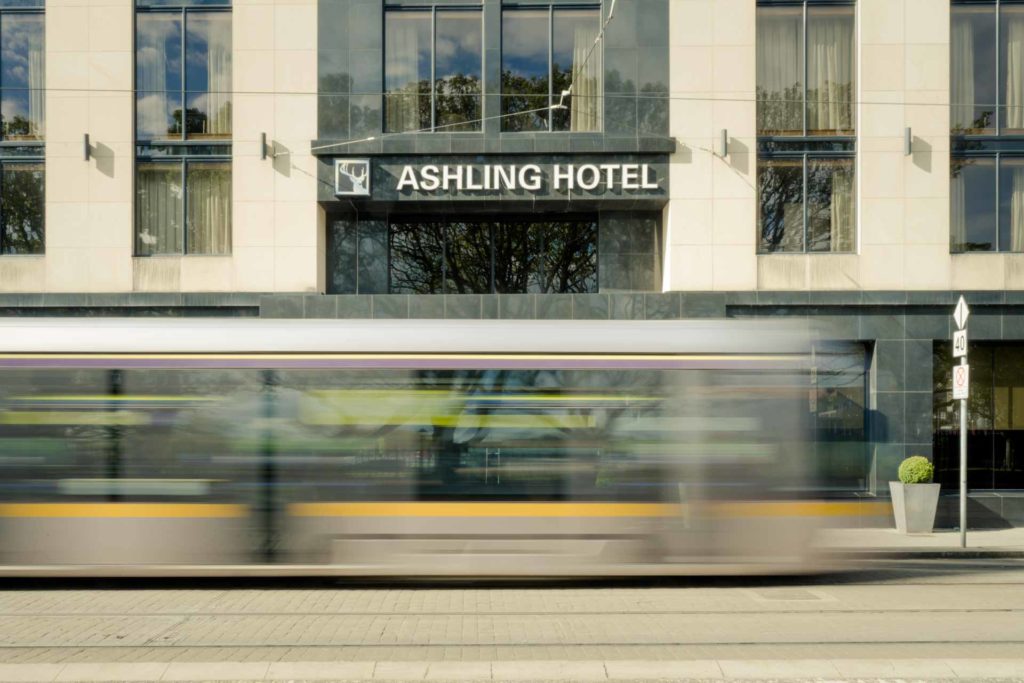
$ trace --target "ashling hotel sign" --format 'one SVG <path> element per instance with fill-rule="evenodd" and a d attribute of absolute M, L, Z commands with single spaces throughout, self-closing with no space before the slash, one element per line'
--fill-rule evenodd
<path fill-rule="evenodd" d="M 661 188 L 657 170 L 652 164 L 617 161 L 597 163 L 459 163 L 389 164 L 376 170 L 371 159 L 335 159 L 335 195 L 339 197 L 370 197 L 373 190 L 371 183 L 384 181 L 389 187 L 377 189 L 405 195 L 472 194 L 481 196 L 512 193 L 541 194 L 575 192 L 610 192 L 648 194 Z"/>

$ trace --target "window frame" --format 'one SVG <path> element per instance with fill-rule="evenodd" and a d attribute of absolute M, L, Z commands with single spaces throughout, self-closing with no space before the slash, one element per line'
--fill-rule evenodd
<path fill-rule="evenodd" d="M 187 15 L 201 13 L 230 13 L 233 28 L 233 6 L 230 0 L 211 0 L 208 5 L 201 0 L 174 0 L 164 3 L 157 0 L 151 0 L 136 5 L 133 20 L 132 124 L 135 143 L 135 161 L 133 169 L 132 254 L 134 258 L 171 257 L 229 257 L 233 252 L 233 217 L 228 229 L 229 246 L 227 252 L 216 254 L 188 252 L 188 188 L 187 183 L 189 162 L 232 162 L 234 123 L 232 119 L 231 137 L 226 139 L 187 138 L 187 72 L 186 65 Z M 178 14 L 181 18 L 181 34 L 180 57 L 182 65 L 181 88 L 182 117 L 180 138 L 156 139 L 138 137 L 138 17 L 142 14 Z M 139 253 L 139 222 L 137 213 L 139 168 L 147 163 L 179 163 L 182 196 L 181 207 L 181 223 L 182 237 L 179 251 L 170 252 Z M 232 54 L 236 50 L 232 44 Z"/>
<path fill-rule="evenodd" d="M 226 257 L 232 255 L 233 245 L 233 219 L 229 229 L 229 247 L 226 252 L 214 254 L 208 253 L 194 253 L 188 251 L 188 188 L 187 184 L 188 168 L 191 163 L 231 163 L 231 156 L 203 154 L 158 155 L 137 156 L 134 178 L 133 210 L 137 199 L 138 185 L 137 181 L 139 168 L 151 164 L 166 163 L 174 163 L 180 166 L 179 176 L 182 190 L 181 211 L 181 226 L 182 232 L 181 247 L 180 251 L 145 254 L 139 253 L 138 244 L 138 217 L 133 213 L 134 232 L 133 237 L 133 256 L 142 258 L 170 256 Z"/>
<path fill-rule="evenodd" d="M 1002 168 L 1004 159 L 1015 159 L 1024 160 L 1024 149 L 1017 150 L 1013 149 L 1003 150 L 998 149 L 992 150 L 963 152 L 955 154 L 951 157 L 951 175 L 952 165 L 957 160 L 984 159 L 993 161 L 995 178 L 994 185 L 990 198 L 995 204 L 994 220 L 995 226 L 994 249 L 988 250 L 978 250 L 954 249 L 952 229 L 953 222 L 952 209 L 952 192 L 950 204 L 950 240 L 949 247 L 951 255 L 976 254 L 1015 254 L 1024 253 L 1024 249 L 1017 251 L 1009 249 L 1001 249 L 1002 223 Z"/>
<path fill-rule="evenodd" d="M 403 5 L 393 5 L 385 4 L 383 8 L 383 26 L 381 71 L 382 95 L 382 125 L 387 135 L 443 132 L 449 134 L 480 134 L 483 130 L 484 115 L 483 111 L 486 92 L 486 71 L 484 63 L 485 45 L 481 41 L 480 60 L 480 92 L 477 96 L 480 102 L 480 119 L 476 121 L 451 124 L 438 128 L 437 119 L 437 15 L 438 11 L 458 11 L 475 12 L 479 14 L 482 40 L 484 35 L 484 13 L 482 5 L 460 5 L 440 2 L 431 4 Z M 387 14 L 392 13 L 396 14 L 405 12 L 430 12 L 431 50 L 430 79 L 430 91 L 431 125 L 429 130 L 387 131 L 388 107 L 387 74 L 387 28 Z M 459 126 L 463 126 L 471 122 L 479 127 L 475 130 L 445 130 Z"/>
<path fill-rule="evenodd" d="M 858 121 L 854 118 L 851 135 L 846 133 L 833 135 L 808 134 L 808 87 L 809 67 L 807 37 L 808 31 L 808 8 L 814 6 L 853 7 L 854 33 L 854 61 L 853 65 L 854 80 L 857 84 L 857 54 L 859 50 L 857 39 L 857 0 L 756 0 L 756 10 L 765 7 L 801 7 L 801 44 L 802 78 L 801 114 L 802 124 L 802 134 L 780 135 L 764 135 L 758 128 L 757 139 L 804 140 L 814 142 L 822 140 L 849 139 L 855 140 L 857 135 Z M 755 94 L 755 107 L 760 105 Z M 755 82 L 757 68 L 755 63 Z M 857 111 L 854 105 L 854 116 Z M 853 103 L 856 105 L 856 95 Z"/>
<path fill-rule="evenodd" d="M 0 130 L 0 258 L 13 257 L 37 257 L 44 256 L 46 252 L 46 213 L 44 208 L 41 218 L 42 229 L 39 252 L 6 252 L 5 233 L 1 227 L 4 216 L 4 208 L 2 204 L 2 173 L 8 165 L 32 164 L 42 166 L 44 199 L 46 183 L 45 150 L 45 112 L 44 110 L 43 133 L 38 140 L 7 139 Z M 46 11 L 43 3 L 8 6 L 0 2 L 0 22 L 8 15 L 40 15 L 43 23 L 43 47 L 45 55 L 45 43 Z"/>
<path fill-rule="evenodd" d="M 808 8 L 813 6 L 854 7 L 854 79 L 857 84 L 857 56 L 858 52 L 856 0 L 757 0 L 756 7 L 801 7 L 802 96 L 801 101 L 802 134 L 763 134 L 758 127 L 757 136 L 756 178 L 757 176 L 756 252 L 757 256 L 786 255 L 846 255 L 859 253 L 858 168 L 856 148 L 858 121 L 854 119 L 851 134 L 824 135 L 820 134 L 808 134 L 808 101 L 807 97 L 809 66 L 807 41 L 808 23 Z M 852 159 L 854 178 L 854 207 L 852 247 L 849 251 L 813 251 L 808 248 L 809 222 L 808 191 L 809 187 L 808 162 L 813 159 L 833 160 Z M 801 251 L 774 251 L 764 249 L 763 244 L 761 192 L 759 177 L 762 160 L 801 159 L 803 216 L 802 247 Z M 755 95 L 755 109 L 760 108 L 760 100 Z M 755 110 L 755 119 L 759 117 Z"/>
<path fill-rule="evenodd" d="M 498 93 L 500 125 L 500 133 L 505 134 L 574 133 L 569 130 L 555 130 L 553 113 L 555 104 L 554 81 L 554 15 L 557 10 L 590 10 L 598 12 L 598 34 L 600 35 L 605 19 L 601 2 L 584 2 L 559 3 L 549 2 L 526 3 L 522 2 L 502 2 L 500 9 L 501 29 L 499 35 L 501 46 L 499 53 L 499 83 Z M 505 130 L 506 119 L 524 113 L 506 114 L 504 110 L 505 92 L 503 88 L 505 56 L 504 43 L 505 12 L 547 10 L 548 29 L 547 34 L 547 58 L 548 104 L 545 129 L 522 131 Z M 575 131 L 576 133 L 601 134 L 605 131 L 605 118 L 604 114 L 600 118 L 600 129 L 591 131 Z M 605 40 L 601 40 L 595 49 L 601 50 L 601 64 L 605 65 Z M 605 101 L 605 74 L 602 69 L 601 78 L 601 100 Z"/>
<path fill-rule="evenodd" d="M 1004 90 L 1002 79 L 1003 55 L 1002 7 L 1007 6 L 1024 8 L 1024 0 L 950 0 L 950 45 L 952 45 L 952 32 L 955 7 L 986 7 L 994 9 L 996 38 L 995 45 L 994 73 L 995 91 L 994 114 L 995 120 L 993 133 L 956 133 L 951 127 L 950 132 L 952 138 L 960 140 L 989 140 L 994 139 L 1018 141 L 1024 150 L 1024 133 L 1003 134 L 1004 104 L 1003 100 Z M 954 70 L 950 68 L 949 93 L 953 95 L 952 80 Z M 950 110 L 954 106 L 962 106 L 950 102 Z M 985 252 L 968 252 L 972 253 L 987 253 Z M 949 58 L 952 62 L 952 53 Z"/>
<path fill-rule="evenodd" d="M 413 225 L 417 223 L 440 223 L 446 225 L 441 246 L 441 291 L 424 295 L 458 295 L 463 293 L 446 291 L 448 279 L 449 225 L 461 222 L 475 222 L 486 225 L 488 230 L 488 249 L 489 291 L 468 293 L 468 295 L 511 294 L 556 294 L 560 292 L 500 292 L 497 286 L 495 266 L 495 233 L 497 228 L 506 224 L 519 224 L 550 223 L 561 222 L 554 219 L 538 220 L 536 216 L 517 214 L 504 215 L 500 214 L 490 214 L 478 216 L 470 215 L 467 219 L 460 221 L 457 216 L 430 214 L 396 214 L 387 219 L 386 257 L 387 261 L 387 281 L 386 286 L 388 294 L 402 294 L 395 291 L 393 285 L 393 261 L 392 237 L 394 225 Z M 600 293 L 600 244 L 601 222 L 596 212 L 592 214 L 587 213 L 569 217 L 563 222 L 585 223 L 594 225 L 594 268 L 593 275 L 596 288 L 593 292 L 569 292 L 565 294 L 583 294 Z M 540 253 L 546 257 L 547 251 L 542 249 Z M 540 272 L 546 274 L 545 265 Z"/>

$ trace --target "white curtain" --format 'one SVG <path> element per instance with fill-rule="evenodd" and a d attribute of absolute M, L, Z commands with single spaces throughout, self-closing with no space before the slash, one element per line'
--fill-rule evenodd
<path fill-rule="evenodd" d="M 386 89 L 386 129 L 390 132 L 414 131 L 420 129 L 419 112 L 419 56 L 421 48 L 417 23 L 422 22 L 421 15 L 410 13 L 394 13 L 388 15 L 386 23 L 385 85 Z"/>
<path fill-rule="evenodd" d="M 28 60 L 28 79 L 29 89 L 28 117 L 30 124 L 29 135 L 40 138 L 45 136 L 45 53 L 42 44 L 32 44 L 29 49 Z"/>
<path fill-rule="evenodd" d="M 603 69 L 601 48 L 594 48 L 598 33 L 598 25 L 589 26 L 576 25 L 574 33 L 572 78 L 573 94 L 571 101 L 571 115 L 570 130 L 576 132 L 593 132 L 601 130 L 601 112 L 603 108 L 602 87 L 602 77 Z M 556 100 L 560 93 L 555 93 Z"/>
<path fill-rule="evenodd" d="M 817 13 L 808 23 L 807 74 L 808 132 L 853 131 L 854 57 L 853 24 L 851 15 L 829 11 L 828 13 Z"/>
<path fill-rule="evenodd" d="M 950 214 L 951 226 L 951 246 L 953 250 L 961 250 L 966 240 L 966 187 L 965 168 L 961 166 L 959 170 L 951 177 L 951 209 Z"/>
<path fill-rule="evenodd" d="M 170 105 L 167 95 L 167 57 L 164 45 L 165 31 L 164 22 L 155 21 L 159 14 L 140 18 L 137 33 L 137 48 L 136 52 L 137 72 L 136 88 L 139 95 L 136 109 L 138 136 L 142 138 L 155 137 L 163 137 L 167 135 L 170 115 Z"/>
<path fill-rule="evenodd" d="M 855 218 L 854 185 L 853 164 L 836 167 L 832 176 L 831 218 L 830 250 L 834 252 L 852 252 L 854 248 Z"/>
<path fill-rule="evenodd" d="M 136 204 L 137 243 L 136 250 L 140 255 L 163 254 L 179 254 L 182 248 L 181 217 L 182 203 L 181 166 L 178 162 L 168 164 L 139 164 L 136 182 L 137 199 Z"/>
<path fill-rule="evenodd" d="M 758 15 L 756 53 L 757 51 L 758 128 L 762 131 L 802 131 L 803 119 L 801 108 L 802 96 L 802 19 L 800 14 L 788 9 L 761 9 Z"/>
<path fill-rule="evenodd" d="M 1015 252 L 1024 252 L 1024 165 L 1005 165 L 1002 172 L 1012 174 L 1010 185 L 1010 213 L 1009 217 L 1010 225 L 1010 249 Z"/>
<path fill-rule="evenodd" d="M 1006 42 L 1006 54 L 1004 96 L 1005 110 L 1004 129 L 1024 130 L 1024 11 L 1010 11 L 1004 8 L 1002 18 L 1003 29 Z"/>
<path fill-rule="evenodd" d="M 208 54 L 207 59 L 209 94 L 208 104 L 207 133 L 212 136 L 227 137 L 231 134 L 232 53 L 230 14 L 219 13 L 212 16 L 207 37 Z"/>
<path fill-rule="evenodd" d="M 190 164 L 187 179 L 187 204 L 188 254 L 228 254 L 230 250 L 231 218 L 231 172 L 229 163 L 203 164 Z"/>
<path fill-rule="evenodd" d="M 969 130 L 974 127 L 975 82 L 974 75 L 974 37 L 971 24 L 966 17 L 954 16 L 951 40 L 951 129 Z"/>

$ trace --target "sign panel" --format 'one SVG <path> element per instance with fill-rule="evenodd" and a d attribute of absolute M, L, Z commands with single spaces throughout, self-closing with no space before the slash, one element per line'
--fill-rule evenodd
<path fill-rule="evenodd" d="M 967 329 L 964 329 L 953 332 L 953 358 L 959 358 L 967 355 Z"/>
<path fill-rule="evenodd" d="M 969 365 L 954 366 L 952 375 L 953 397 L 954 400 L 967 400 L 969 393 Z"/>
<path fill-rule="evenodd" d="M 958 329 L 964 329 L 970 312 L 963 296 L 961 294 L 953 315 L 955 321 L 957 325 Z"/>
<path fill-rule="evenodd" d="M 371 193 L 370 159 L 335 159 L 335 195 L 342 196 L 369 197 Z"/>

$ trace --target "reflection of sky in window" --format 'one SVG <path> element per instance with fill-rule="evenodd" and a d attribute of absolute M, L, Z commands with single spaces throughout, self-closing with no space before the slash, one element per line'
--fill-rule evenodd
<path fill-rule="evenodd" d="M 29 59 L 30 51 L 43 51 L 43 18 L 41 14 L 18 15 L 14 14 L 5 14 L 0 25 L 0 44 L 2 48 L 0 79 L 0 86 L 7 88 L 30 88 L 30 66 Z"/>
<path fill-rule="evenodd" d="M 502 66 L 503 70 L 518 75 L 528 77 L 546 77 L 548 73 L 548 51 L 549 31 L 547 10 L 516 10 L 503 12 L 503 25 Z"/>
<path fill-rule="evenodd" d="M 993 159 L 976 159 L 963 168 L 966 221 L 966 241 L 971 249 L 995 250 L 996 226 L 996 200 L 995 164 Z"/>
<path fill-rule="evenodd" d="M 435 70 L 437 79 L 444 79 L 457 75 L 481 78 L 481 40 L 482 36 L 481 13 L 477 11 L 438 11 L 437 18 L 435 57 L 436 61 Z"/>
<path fill-rule="evenodd" d="M 598 10 L 556 10 L 553 19 L 553 67 L 555 71 L 571 72 L 573 66 L 577 41 L 577 32 L 585 43 L 584 47 L 589 51 L 599 29 Z M 580 58 L 581 65 L 584 57 Z"/>
<path fill-rule="evenodd" d="M 142 90 L 181 90 L 181 28 L 180 15 L 154 13 L 139 15 L 137 23 L 136 51 L 137 67 L 137 89 Z"/>
<path fill-rule="evenodd" d="M 431 54 L 431 18 L 429 12 L 395 12 L 387 12 L 385 36 L 386 90 L 390 92 L 402 90 L 411 83 L 430 80 Z"/>
<path fill-rule="evenodd" d="M 227 13 L 212 13 L 198 14 L 192 13 L 187 17 L 186 30 L 185 56 L 186 62 L 186 88 L 190 91 L 211 91 L 211 70 L 230 68 L 231 28 L 231 15 Z M 219 50 L 223 51 L 226 64 L 217 60 Z"/>

